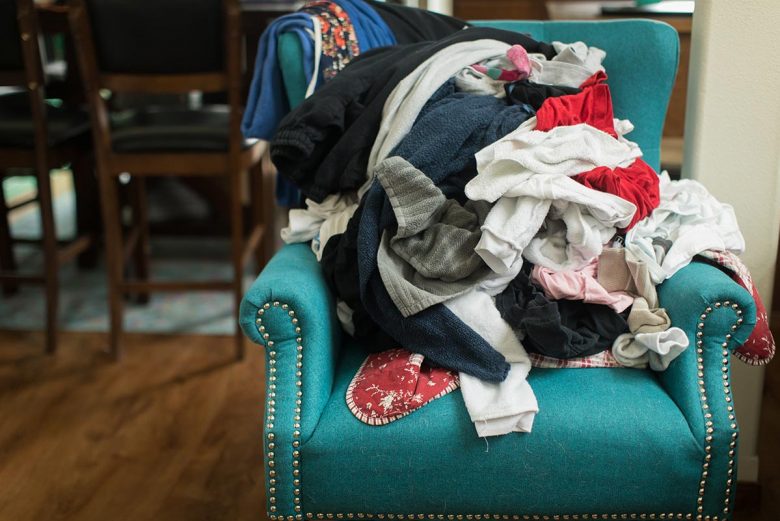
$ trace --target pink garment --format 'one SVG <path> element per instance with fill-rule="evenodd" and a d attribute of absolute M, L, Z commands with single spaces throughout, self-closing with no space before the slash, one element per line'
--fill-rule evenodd
<path fill-rule="evenodd" d="M 582 268 L 577 270 L 556 271 L 536 265 L 532 272 L 532 280 L 541 286 L 546 296 L 552 299 L 581 300 L 587 303 L 602 304 L 612 307 L 618 313 L 622 312 L 633 304 L 633 297 L 624 291 L 609 292 L 598 283 L 597 276 L 598 259 L 594 258 L 589 264 Z"/>
<path fill-rule="evenodd" d="M 507 56 L 509 60 L 515 67 L 517 71 L 521 73 L 521 79 L 525 79 L 529 77 L 531 72 L 531 63 L 526 50 L 520 45 L 513 45 L 507 52 Z"/>
<path fill-rule="evenodd" d="M 476 71 L 487 75 L 495 80 L 505 81 L 510 82 L 527 79 L 530 75 L 531 71 L 531 63 L 526 50 L 521 45 L 514 45 L 507 51 L 506 56 L 510 66 L 515 68 L 503 67 L 499 65 L 502 59 L 494 60 L 490 61 L 488 65 L 480 64 L 475 64 L 470 66 Z"/>

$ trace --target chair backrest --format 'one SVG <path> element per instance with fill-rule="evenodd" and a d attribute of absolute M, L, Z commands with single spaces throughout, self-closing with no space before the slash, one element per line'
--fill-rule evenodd
<path fill-rule="evenodd" d="M 70 0 L 70 16 L 80 61 L 84 62 L 85 83 L 116 92 L 183 93 L 195 90 L 213 92 L 229 90 L 231 81 L 241 82 L 240 6 L 237 0 Z"/>
<path fill-rule="evenodd" d="M 23 70 L 24 66 L 18 28 L 16 0 L 0 0 L 0 72 L 8 73 L 13 72 L 15 73 Z"/>
<path fill-rule="evenodd" d="M 567 42 L 582 41 L 589 45 L 598 47 L 608 52 L 604 64 L 608 74 L 616 117 L 628 119 L 635 125 L 635 129 L 628 137 L 639 144 L 648 163 L 657 170 L 660 165 L 660 146 L 664 120 L 676 74 L 679 58 L 679 38 L 675 29 L 665 23 L 649 20 L 582 21 L 491 21 L 474 21 L 475 25 L 487 26 L 529 34 L 533 38 L 547 42 L 558 41 Z M 288 99 L 297 100 L 306 87 L 296 83 L 304 77 L 297 38 L 283 38 L 278 53 L 281 63 Z"/>
<path fill-rule="evenodd" d="M 99 71 L 106 73 L 145 74 L 161 74 L 219 72 L 225 68 L 223 0 L 87 0 Z"/>
<path fill-rule="evenodd" d="M 241 108 L 241 40 L 240 7 L 238 0 L 69 0 L 69 16 L 79 64 L 89 106 L 97 160 L 104 165 L 104 158 L 111 154 L 111 134 L 107 104 L 100 94 L 101 88 L 116 92 L 132 92 L 156 94 L 203 92 L 226 92 L 230 107 L 229 152 L 234 156 L 240 153 L 243 141 L 240 130 Z"/>
<path fill-rule="evenodd" d="M 24 87 L 26 91 L 32 119 L 34 136 L 35 166 L 37 172 L 48 172 L 47 148 L 48 134 L 46 119 L 47 111 L 45 103 L 45 82 L 39 44 L 39 23 L 33 0 L 0 0 L 0 17 L 10 16 L 13 26 L 3 18 L 0 27 L 4 34 L 0 38 L 0 45 L 7 46 L 0 54 L 8 54 L 2 62 L 3 66 L 0 70 L 0 86 Z M 10 40 L 15 38 L 15 43 Z"/>

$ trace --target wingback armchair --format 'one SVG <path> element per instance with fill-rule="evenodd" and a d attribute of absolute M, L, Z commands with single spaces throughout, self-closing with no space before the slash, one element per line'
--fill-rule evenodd
<path fill-rule="evenodd" d="M 268 264 L 243 299 L 240 322 L 247 336 L 266 350 L 266 384 L 263 446 L 267 512 L 271 519 L 561 520 L 684 519 L 717 521 L 731 518 L 735 496 L 738 430 L 730 386 L 730 352 L 748 337 L 755 323 L 755 306 L 749 294 L 718 269 L 702 263 L 691 263 L 659 287 L 659 298 L 675 325 L 686 331 L 692 345 L 663 373 L 632 369 L 532 369 L 529 379 L 541 407 L 532 433 L 478 439 L 458 391 L 436 400 L 402 420 L 377 428 L 354 419 L 345 402 L 346 388 L 366 354 L 339 328 L 333 297 L 307 244 L 284 246 Z M 489 22 L 493 26 L 523 32 L 546 41 L 583 41 L 608 51 L 605 62 L 616 115 L 636 124 L 631 139 L 639 143 L 649 164 L 658 169 L 662 126 L 678 62 L 678 34 L 668 24 L 631 20 L 602 22 Z M 295 48 L 293 40 L 280 49 L 290 98 L 300 97 L 301 87 L 289 83 L 295 75 Z"/>

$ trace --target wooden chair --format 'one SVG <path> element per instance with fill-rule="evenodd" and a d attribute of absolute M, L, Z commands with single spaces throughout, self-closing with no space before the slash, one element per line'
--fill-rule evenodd
<path fill-rule="evenodd" d="M 262 151 L 260 143 L 245 140 L 240 132 L 242 67 L 241 57 L 240 7 L 237 0 L 158 1 L 74 0 L 69 3 L 71 28 L 89 105 L 104 224 L 108 274 L 110 314 L 110 350 L 119 358 L 124 293 L 147 294 L 154 291 L 207 290 L 228 290 L 233 292 L 236 315 L 242 298 L 243 270 L 253 251 L 259 263 L 263 261 L 263 178 L 259 167 Z M 233 278 L 228 281 L 147 281 L 148 270 L 141 270 L 133 280 L 124 277 L 124 265 L 129 256 L 148 258 L 149 231 L 144 198 L 144 179 L 149 176 L 220 176 L 228 182 L 230 197 L 230 219 Z M 143 110 L 120 122 L 112 119 L 106 100 L 100 95 L 103 90 L 115 92 L 152 93 L 227 92 L 228 105 L 194 110 L 155 109 Z M 137 208 L 126 241 L 123 237 L 117 191 L 117 177 L 129 172 L 135 187 L 133 193 Z M 244 175 L 250 170 L 251 229 L 245 239 L 242 200 Z M 236 319 L 235 341 L 237 358 L 243 358 L 243 343 Z"/>
<path fill-rule="evenodd" d="M 33 0 L 0 0 L 0 87 L 16 87 L 20 89 L 0 95 L 0 181 L 14 168 L 33 169 L 37 186 L 37 195 L 9 205 L 0 192 L 0 283 L 6 296 L 12 294 L 24 283 L 44 285 L 46 297 L 46 352 L 53 353 L 56 349 L 59 287 L 58 270 L 62 264 L 87 251 L 94 242 L 91 234 L 83 233 L 67 244 L 61 244 L 57 241 L 53 212 L 50 170 L 70 163 L 78 198 L 96 197 L 86 146 L 88 142 L 82 138 L 88 135 L 88 118 L 84 112 L 75 109 L 49 107 L 46 103 L 46 87 L 39 45 L 40 28 Z M 14 238 L 11 233 L 8 215 L 10 211 L 38 202 L 42 228 L 42 240 Z M 42 242 L 44 257 L 44 272 L 39 274 L 19 273 L 13 247 L 15 242 Z M 89 228 L 89 215 L 80 210 L 77 218 L 79 231 Z M 76 208 L 85 208 L 78 203 Z"/>

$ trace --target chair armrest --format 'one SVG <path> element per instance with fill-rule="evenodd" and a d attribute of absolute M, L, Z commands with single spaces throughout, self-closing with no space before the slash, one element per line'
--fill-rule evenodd
<path fill-rule="evenodd" d="M 270 261 L 244 297 L 240 311 L 240 324 L 245 334 L 254 342 L 266 347 L 266 407 L 264 425 L 264 445 L 267 492 L 274 488 L 276 493 L 267 493 L 269 513 L 294 511 L 296 507 L 289 498 L 294 498 L 295 481 L 299 463 L 298 451 L 315 429 L 332 391 L 336 361 L 341 343 L 341 330 L 335 315 L 335 305 L 315 257 L 306 244 L 284 246 Z"/>
<path fill-rule="evenodd" d="M 701 488 L 705 488 L 699 512 L 705 515 L 723 515 L 733 506 L 736 477 L 735 458 L 738 432 L 730 384 L 730 352 L 747 339 L 755 325 L 756 317 L 755 304 L 750 294 L 719 269 L 705 263 L 691 263 L 658 287 L 660 305 L 667 310 L 673 325 L 682 328 L 689 337 L 690 346 L 666 371 L 658 375 L 661 384 L 683 413 L 695 438 L 701 442 L 703 455 Z M 708 476 L 728 476 L 726 482 L 715 482 Z"/>

